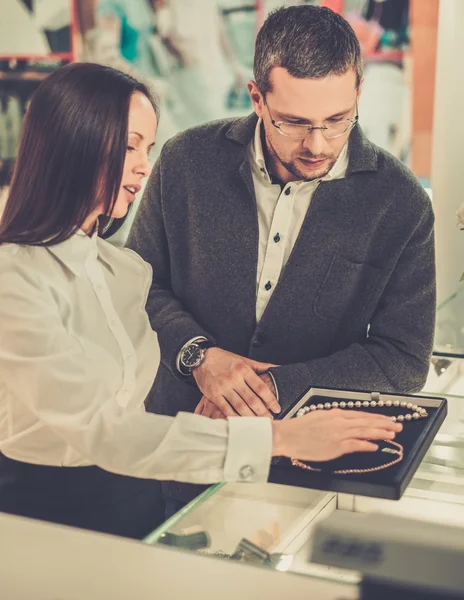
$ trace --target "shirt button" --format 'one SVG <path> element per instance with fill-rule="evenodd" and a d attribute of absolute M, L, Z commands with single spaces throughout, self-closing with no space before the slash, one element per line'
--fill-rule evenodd
<path fill-rule="evenodd" d="M 278 243 L 280 240 L 281 239 L 279 233 L 277 233 L 274 237 L 274 239 L 273 237 L 275 243 Z"/>
<path fill-rule="evenodd" d="M 264 288 L 265 286 L 266 291 L 269 291 L 272 287 L 272 285 L 270 281 L 269 281 L 265 284 Z"/>
<path fill-rule="evenodd" d="M 241 480 L 249 480 L 254 474 L 254 469 L 249 465 L 245 465 L 240 468 L 239 472 L 239 476 Z"/>
<path fill-rule="evenodd" d="M 285 195 L 288 195 L 286 196 L 290 195 L 291 191 L 291 187 L 287 188 L 285 191 Z"/>

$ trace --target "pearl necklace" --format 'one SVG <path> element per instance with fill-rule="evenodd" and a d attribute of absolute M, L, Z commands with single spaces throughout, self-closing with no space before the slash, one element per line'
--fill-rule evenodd
<path fill-rule="evenodd" d="M 393 407 L 405 408 L 413 412 L 403 415 L 393 416 L 391 419 L 398 422 L 417 420 L 421 418 L 426 418 L 428 415 L 427 410 L 418 405 L 404 401 L 394 400 L 383 400 L 371 393 L 371 398 L 375 397 L 379 399 L 368 401 L 351 401 L 347 402 L 343 401 L 337 402 L 338 401 L 315 404 L 307 405 L 299 409 L 297 413 L 298 417 L 317 410 L 329 410 L 333 408 L 348 409 L 354 409 L 384 407 L 388 408 Z"/>
<path fill-rule="evenodd" d="M 386 407 L 404 408 L 413 412 L 401 415 L 391 417 L 393 421 L 398 422 L 417 420 L 428 417 L 428 413 L 425 409 L 418 405 L 404 401 L 394 400 L 381 400 L 379 393 L 372 393 L 370 398 L 376 398 L 369 401 L 352 401 L 330 402 L 308 405 L 299 409 L 296 415 L 298 417 L 318 410 L 343 409 L 352 409 Z M 365 469 L 341 469 L 332 471 L 329 473 L 342 475 L 351 474 L 360 474 L 374 472 L 386 469 L 402 461 L 404 456 L 404 450 L 402 445 L 391 440 L 381 440 L 389 444 L 394 448 L 385 447 L 380 451 L 396 455 L 396 458 L 389 462 L 379 466 Z M 293 466 L 310 471 L 323 472 L 323 469 L 313 467 L 295 458 L 291 458 L 291 462 Z"/>

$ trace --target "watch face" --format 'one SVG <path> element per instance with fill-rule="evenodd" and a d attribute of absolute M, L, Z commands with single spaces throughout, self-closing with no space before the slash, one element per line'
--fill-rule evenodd
<path fill-rule="evenodd" d="M 184 366 L 190 368 L 198 366 L 201 361 L 202 349 L 195 345 L 193 345 L 186 348 L 183 353 L 181 361 Z"/>

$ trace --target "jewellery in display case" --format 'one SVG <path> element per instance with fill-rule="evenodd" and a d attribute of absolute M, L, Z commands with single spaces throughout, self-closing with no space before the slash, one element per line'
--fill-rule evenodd
<path fill-rule="evenodd" d="M 197 553 L 207 556 L 212 556 L 220 558 L 229 559 L 231 558 L 231 555 L 227 553 L 222 550 L 218 550 L 212 551 L 204 549 L 201 549 L 197 550 Z"/>
<path fill-rule="evenodd" d="M 428 417 L 427 411 L 419 405 L 404 401 L 394 400 L 380 400 L 380 394 L 373 392 L 371 395 L 371 400 L 359 401 L 338 401 L 307 405 L 299 409 L 296 416 L 302 416 L 306 414 L 317 410 L 344 409 L 380 408 L 404 408 L 412 412 L 408 413 L 404 415 L 392 416 L 392 421 L 399 422 L 417 420 Z"/>
<path fill-rule="evenodd" d="M 398 455 L 395 459 L 385 464 L 374 467 L 362 469 L 342 469 L 330 471 L 331 474 L 341 475 L 354 474 L 359 474 L 375 472 L 388 468 L 402 461 L 404 456 L 403 446 L 396 442 L 389 440 L 381 440 L 395 447 L 393 448 L 382 448 L 382 452 Z M 322 469 L 313 467 L 295 458 L 291 458 L 291 462 L 293 466 L 310 471 L 321 472 L 326 472 Z"/>
<path fill-rule="evenodd" d="M 294 556 L 280 553 L 268 553 L 268 552 L 246 538 L 242 538 L 239 543 L 236 549 L 231 555 L 219 550 L 211 552 L 209 551 L 200 550 L 197 552 L 210 556 L 214 556 L 242 562 L 257 564 L 270 567 L 281 571 L 285 571 L 290 567 Z"/>
<path fill-rule="evenodd" d="M 340 409 L 345 410 L 368 408 L 399 408 L 407 410 L 411 412 L 390 417 L 395 422 L 405 422 L 416 421 L 428 417 L 428 414 L 425 408 L 411 402 L 396 400 L 382 400 L 377 392 L 370 393 L 371 400 L 359 401 L 337 401 L 307 405 L 298 410 L 296 416 L 299 417 L 315 411 L 322 410 Z M 403 460 L 404 454 L 404 450 L 402 445 L 396 442 L 389 440 L 381 440 L 394 447 L 385 447 L 380 450 L 382 452 L 396 455 L 396 458 L 382 465 L 363 469 L 340 469 L 329 472 L 332 474 L 341 475 L 371 473 L 389 468 Z M 291 462 L 293 466 L 310 471 L 321 472 L 325 472 L 324 469 L 313 467 L 300 460 L 295 458 L 291 458 Z"/>
<path fill-rule="evenodd" d="M 169 532 L 163 533 L 157 540 L 159 544 L 180 547 L 193 550 L 209 547 L 211 542 L 207 532 L 199 530 L 200 531 L 193 531 L 190 533 L 180 535 Z"/>

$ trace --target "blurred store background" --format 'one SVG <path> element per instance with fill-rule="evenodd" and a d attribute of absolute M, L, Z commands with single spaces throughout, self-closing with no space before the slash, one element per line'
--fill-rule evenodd
<path fill-rule="evenodd" d="M 268 12 L 284 4 L 300 4 L 305 2 L 283 2 L 279 0 L 0 0 L 0 185 L 5 191 L 14 161 L 22 120 L 30 96 L 48 72 L 67 62 L 84 60 L 108 64 L 134 73 L 152 85 L 162 100 L 162 116 L 157 137 L 157 154 L 165 141 L 181 130 L 213 119 L 247 114 L 252 110 L 245 83 L 251 78 L 255 35 Z M 358 35 L 364 52 L 365 78 L 360 106 L 360 122 L 369 138 L 408 164 L 426 187 L 430 186 L 434 80 L 439 0 L 313 0 L 307 3 L 327 6 L 344 15 L 351 23 Z M 123 243 L 129 222 L 114 243 Z"/>

